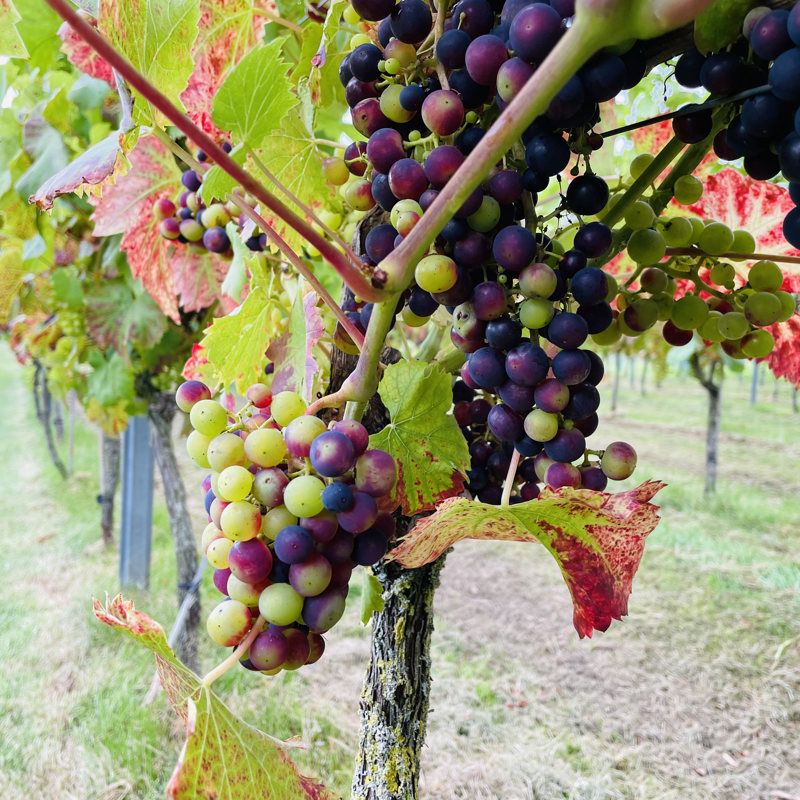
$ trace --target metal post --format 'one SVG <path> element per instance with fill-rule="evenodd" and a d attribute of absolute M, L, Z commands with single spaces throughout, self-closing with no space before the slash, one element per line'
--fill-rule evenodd
<path fill-rule="evenodd" d="M 130 419 L 123 440 L 122 522 L 120 544 L 119 578 L 122 586 L 134 585 L 146 589 L 149 582 L 149 575 L 152 529 L 153 489 L 153 470 L 154 460 L 150 436 L 150 422 L 148 416 L 135 416 Z"/>
<path fill-rule="evenodd" d="M 750 404 L 755 405 L 757 401 L 757 396 L 759 381 L 758 383 L 759 375 L 759 362 L 753 362 L 750 392 Z"/>

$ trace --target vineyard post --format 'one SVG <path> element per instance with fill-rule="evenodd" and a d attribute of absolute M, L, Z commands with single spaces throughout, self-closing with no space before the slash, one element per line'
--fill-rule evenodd
<path fill-rule="evenodd" d="M 100 438 L 101 492 L 97 499 L 101 509 L 101 521 L 102 541 L 107 546 L 111 546 L 113 539 L 113 523 L 115 495 L 119 481 L 120 465 L 120 437 L 103 432 Z"/>

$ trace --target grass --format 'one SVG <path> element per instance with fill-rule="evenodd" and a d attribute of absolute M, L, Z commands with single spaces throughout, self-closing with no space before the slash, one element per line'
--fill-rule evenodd
<path fill-rule="evenodd" d="M 670 484 L 659 496 L 664 520 L 650 538 L 625 621 L 589 641 L 579 641 L 572 630 L 569 598 L 557 570 L 542 548 L 513 544 L 461 543 L 448 559 L 437 601 L 432 708 L 422 774 L 422 797 L 519 800 L 753 800 L 800 792 L 800 683 L 796 666 L 800 652 L 800 496 L 798 480 L 800 424 L 784 384 L 774 402 L 770 377 L 754 407 L 749 404 L 749 377 L 728 379 L 724 388 L 719 492 L 709 500 L 702 493 L 705 397 L 689 377 L 672 376 L 642 397 L 624 372 L 618 412 L 604 415 L 597 442 L 629 439 L 641 454 L 636 479 L 659 478 Z M 0 797 L 71 800 L 147 800 L 160 797 L 183 740 L 163 695 L 143 706 L 154 668 L 149 653 L 93 620 L 89 599 L 117 591 L 116 554 L 99 546 L 96 432 L 77 424 L 75 475 L 63 484 L 50 465 L 30 405 L 24 372 L 0 349 L 0 402 L 4 410 L 1 443 L 5 480 L 0 506 L 5 573 L 0 598 Z M 358 623 L 357 591 L 345 618 L 330 635 L 326 656 L 314 667 L 269 681 L 237 669 L 218 682 L 219 693 L 236 712 L 274 736 L 302 736 L 310 750 L 297 756 L 302 768 L 346 797 L 357 736 L 359 691 L 369 647 L 368 634 Z M 142 609 L 167 626 L 175 615 L 174 558 L 162 497 L 157 494 L 150 591 L 126 591 Z M 198 472 L 182 463 L 200 529 Z M 221 653 L 204 640 L 202 662 L 209 669 Z M 202 601 L 208 610 L 216 600 L 208 579 Z"/>

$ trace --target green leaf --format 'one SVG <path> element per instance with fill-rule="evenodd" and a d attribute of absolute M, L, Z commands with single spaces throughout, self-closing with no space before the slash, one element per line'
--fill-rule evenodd
<path fill-rule="evenodd" d="M 51 176 L 67 166 L 69 157 L 61 134 L 41 117 L 34 115 L 26 122 L 26 129 L 25 149 L 34 159 L 32 164 L 16 181 L 15 188 L 21 197 L 28 198 Z"/>
<path fill-rule="evenodd" d="M 225 171 L 219 165 L 213 165 L 204 176 L 200 192 L 201 197 L 207 205 L 214 200 L 226 200 L 238 183 Z M 245 148 L 239 143 L 229 154 L 234 161 L 241 166 L 245 163 L 247 154 Z"/>
<path fill-rule="evenodd" d="M 361 593 L 360 618 L 363 625 L 367 625 L 373 614 L 382 611 L 385 605 L 383 597 L 383 588 L 380 582 L 375 576 L 370 569 L 365 568 L 363 572 L 362 589 Z"/>
<path fill-rule="evenodd" d="M 62 23 L 61 18 L 45 3 L 40 0 L 14 0 L 21 17 L 17 25 L 17 30 L 22 39 L 29 54 L 31 68 L 37 68 L 45 70 L 52 68 L 54 63 L 59 57 L 61 42 L 58 31 Z"/>
<path fill-rule="evenodd" d="M 99 16 L 99 28 L 110 40 L 114 47 L 125 56 L 138 71 L 180 108 L 184 108 L 179 95 L 186 87 L 194 66 L 191 49 L 198 34 L 199 0 L 144 0 L 120 2 L 113 0 L 101 0 Z M 134 119 L 138 122 L 154 123 L 163 127 L 166 123 L 165 117 L 135 91 Z"/>
<path fill-rule="evenodd" d="M 386 368 L 378 390 L 380 396 L 389 413 L 391 422 L 380 432 L 370 437 L 370 446 L 390 452 L 399 465 L 399 477 L 396 490 L 405 515 L 411 515 L 434 508 L 442 499 L 459 494 L 463 489 L 463 477 L 470 465 L 468 446 L 454 418 L 448 413 L 452 405 L 452 385 L 450 376 L 438 365 L 415 361 L 401 361 Z"/>
<path fill-rule="evenodd" d="M 123 353 L 128 343 L 145 349 L 155 346 L 161 339 L 166 329 L 166 318 L 151 297 L 141 289 L 136 295 L 123 279 L 111 281 L 107 281 L 91 289 L 86 297 L 86 325 L 93 342 L 103 348 L 112 348 Z"/>
<path fill-rule="evenodd" d="M 433 515 L 421 519 L 389 556 L 406 568 L 416 568 L 433 561 L 455 543 L 465 538 L 522 542 L 540 541 L 557 561 L 572 597 L 574 608 L 573 624 L 580 636 L 591 636 L 594 630 L 606 630 L 613 620 L 625 616 L 633 579 L 643 553 L 645 540 L 659 522 L 658 507 L 649 502 L 665 484 L 658 482 L 646 482 L 637 488 L 615 495 L 581 489 L 564 488 L 557 491 L 546 489 L 538 499 L 506 507 L 499 507 L 459 498 L 446 499 Z"/>
<path fill-rule="evenodd" d="M 95 599 L 93 605 L 94 614 L 99 621 L 129 636 L 154 653 L 160 681 L 174 710 L 185 725 L 187 737 L 175 769 L 166 788 L 166 794 L 173 800 L 195 800 L 200 797 L 218 800 L 239 800 L 243 798 L 262 798 L 266 800 L 333 800 L 334 796 L 322 786 L 301 775 L 285 751 L 291 745 L 261 732 L 238 717 L 176 657 L 168 643 L 163 628 L 145 614 L 136 610 L 132 602 L 119 595 L 104 605 Z"/>
<path fill-rule="evenodd" d="M 17 23 L 22 19 L 12 0 L 0 0 L 0 55 L 12 58 L 29 58 L 29 53 L 17 28 Z"/>
<path fill-rule="evenodd" d="M 297 99 L 290 89 L 286 75 L 288 66 L 281 56 L 282 41 L 277 40 L 251 50 L 230 72 L 215 96 L 212 107 L 212 116 L 216 125 L 231 132 L 235 140 L 252 148 L 259 148 L 271 133 L 279 128 L 283 118 L 297 103 Z"/>
<path fill-rule="evenodd" d="M 716 0 L 696 18 L 694 25 L 694 38 L 697 48 L 703 53 L 715 52 L 724 48 L 738 39 L 742 34 L 742 24 L 748 12 L 760 4 L 758 0 Z"/>
<path fill-rule="evenodd" d="M 313 105 L 325 108 L 344 103 L 344 91 L 338 76 L 339 68 L 346 54 L 346 33 L 341 31 L 342 13 L 348 4 L 346 0 L 332 0 L 322 27 L 319 45 L 310 60 L 310 71 L 308 71 L 308 87 Z"/>
<path fill-rule="evenodd" d="M 125 400 L 134 399 L 134 373 L 120 355 L 115 352 L 110 352 L 107 358 L 95 356 L 92 360 L 94 369 L 87 378 L 88 397 L 95 400 L 102 406 L 108 407 Z"/>
<path fill-rule="evenodd" d="M 82 284 L 76 266 L 68 266 L 54 270 L 51 277 L 51 281 L 54 295 L 56 300 L 68 308 L 73 310 L 82 307 L 84 296 Z"/>

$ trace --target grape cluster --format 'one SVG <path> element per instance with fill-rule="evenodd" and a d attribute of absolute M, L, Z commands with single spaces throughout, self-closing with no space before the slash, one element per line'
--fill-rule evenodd
<path fill-rule="evenodd" d="M 392 457 L 384 451 L 369 448 L 367 429 L 355 420 L 336 421 L 328 427 L 319 418 L 305 414 L 306 404 L 297 393 L 285 391 L 272 396 L 264 384 L 253 384 L 247 391 L 247 405 L 232 418 L 202 382 L 190 380 L 179 387 L 175 401 L 189 416 L 193 429 L 187 440 L 187 451 L 197 465 L 213 470 L 203 481 L 209 523 L 202 535 L 202 547 L 214 572 L 214 584 L 226 598 L 208 615 L 207 627 L 210 637 L 221 646 L 236 646 L 247 635 L 259 613 L 268 626 L 256 636 L 241 662 L 246 668 L 271 674 L 316 662 L 325 646 L 323 636 L 343 615 L 351 573 L 356 565 L 371 566 L 383 557 L 395 532 L 393 517 L 380 509 L 394 488 L 398 470 Z"/>
<path fill-rule="evenodd" d="M 715 97 L 734 95 L 744 90 L 764 87 L 764 91 L 735 105 L 729 124 L 715 136 L 714 150 L 722 161 L 743 161 L 744 170 L 755 180 L 771 180 L 781 172 L 789 183 L 790 194 L 796 205 L 800 204 L 800 7 L 796 5 L 792 10 L 770 10 L 763 6 L 753 10 L 743 23 L 745 39 L 728 51 L 704 56 L 693 48 L 683 54 L 676 64 L 676 79 L 685 87 L 703 87 Z M 711 111 L 705 110 L 674 120 L 674 130 L 683 142 L 698 142 L 709 136 L 712 130 Z M 800 247 L 800 208 L 794 208 L 784 219 L 784 236 L 795 247 Z"/>

